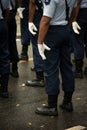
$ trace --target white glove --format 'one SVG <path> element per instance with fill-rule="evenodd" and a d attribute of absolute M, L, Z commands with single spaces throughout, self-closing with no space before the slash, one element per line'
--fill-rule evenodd
<path fill-rule="evenodd" d="M 73 31 L 77 34 L 79 34 L 79 30 L 81 30 L 81 29 L 77 22 L 75 20 L 73 23 L 72 21 L 72 25 Z"/>
<path fill-rule="evenodd" d="M 38 44 L 38 47 L 39 53 L 44 61 L 45 59 L 46 61 L 46 55 L 45 57 L 44 51 L 46 50 L 50 51 L 52 49 L 50 48 L 46 45 L 44 43 L 42 44 Z"/>
<path fill-rule="evenodd" d="M 23 19 L 23 12 L 25 9 L 26 8 L 19 7 L 17 10 L 18 13 L 21 19 Z"/>
<path fill-rule="evenodd" d="M 34 22 L 29 22 L 28 25 L 29 30 L 31 34 L 36 35 L 37 31 L 36 33 L 37 29 L 36 26 L 32 23 Z"/>

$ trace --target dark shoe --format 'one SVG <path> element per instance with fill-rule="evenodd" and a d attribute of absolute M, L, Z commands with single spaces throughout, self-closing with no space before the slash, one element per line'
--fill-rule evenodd
<path fill-rule="evenodd" d="M 28 61 L 28 52 L 27 54 L 28 50 L 28 45 L 23 45 L 22 47 L 22 51 L 19 59 L 21 60 L 25 60 Z"/>
<path fill-rule="evenodd" d="M 44 80 L 41 80 L 35 79 L 30 81 L 29 79 L 26 83 L 26 85 L 29 86 L 38 86 L 43 87 L 45 85 Z"/>
<path fill-rule="evenodd" d="M 13 78 L 18 78 L 19 76 L 19 74 L 17 70 L 12 70 L 14 71 L 10 72 L 11 76 L 15 77 Z"/>
<path fill-rule="evenodd" d="M 9 74 L 3 74 L 5 75 L 1 75 L 0 82 L 1 86 L 0 87 L 0 97 L 4 98 L 8 98 L 8 86 Z"/>
<path fill-rule="evenodd" d="M 26 54 L 21 54 L 19 58 L 21 60 L 29 61 L 28 60 L 28 55 Z"/>
<path fill-rule="evenodd" d="M 61 103 L 59 107 L 63 110 L 64 110 L 68 112 L 72 112 L 73 111 L 73 107 L 72 102 L 67 103 L 63 102 L 62 105 Z"/>
<path fill-rule="evenodd" d="M 58 116 L 58 113 L 57 108 L 50 108 L 47 106 L 41 106 L 43 107 L 38 107 L 35 112 L 37 114 L 50 116 Z"/>
<path fill-rule="evenodd" d="M 33 67 L 31 67 L 31 71 L 35 71 L 35 68 Z"/>
<path fill-rule="evenodd" d="M 9 73 L 14 77 L 17 78 L 19 77 L 18 68 L 18 63 L 16 62 L 14 63 L 12 63 L 12 72 Z"/>

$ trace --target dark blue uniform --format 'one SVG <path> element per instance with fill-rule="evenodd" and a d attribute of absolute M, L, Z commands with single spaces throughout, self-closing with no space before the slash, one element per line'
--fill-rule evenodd
<path fill-rule="evenodd" d="M 8 8 L 9 8 L 9 2 L 5 3 L 7 1 L 5 0 L 3 1 L 1 0 L 2 8 L 0 6 L 0 75 L 7 74 L 9 74 L 9 67 L 10 63 L 9 65 L 10 61 L 9 63 L 9 58 L 8 43 L 8 30 L 7 25 L 3 17 L 2 12 L 3 14 L 2 10 L 4 10 Z"/>
<path fill-rule="evenodd" d="M 30 45 L 30 34 L 28 28 L 28 23 L 29 9 L 29 0 L 22 0 L 21 7 L 25 8 L 25 10 L 23 12 L 23 19 L 21 19 L 21 27 L 20 25 L 21 31 L 21 35 L 22 45 Z"/>
<path fill-rule="evenodd" d="M 29 10 L 29 0 L 22 0 L 21 7 L 24 8 L 23 15 L 23 17 L 20 21 L 21 37 L 22 49 L 20 57 L 21 60 L 28 60 L 28 45 L 30 45 L 30 34 L 28 28 L 28 24 Z"/>
<path fill-rule="evenodd" d="M 12 64 L 12 68 L 11 72 L 12 76 L 16 77 L 20 76 L 18 74 L 18 66 L 17 66 L 19 59 L 17 47 L 16 42 L 16 34 L 17 28 L 15 16 L 16 14 L 16 10 L 15 5 L 16 7 L 15 2 L 15 0 L 10 0 L 10 12 L 9 17 L 7 21 L 8 27 L 9 42 L 9 49 L 10 57 L 10 61 Z"/>
<path fill-rule="evenodd" d="M 30 81 L 28 80 L 26 84 L 26 85 L 31 86 L 44 86 L 44 76 L 43 71 L 44 73 L 43 61 L 39 53 L 37 45 L 38 31 L 37 34 L 36 35 L 32 35 L 31 33 L 31 40 L 33 51 L 33 57 L 34 69 L 36 73 L 36 79 Z M 36 6 L 37 4 L 36 9 L 34 17 L 33 22 L 35 25 L 37 29 L 38 30 L 39 30 L 39 25 L 42 15 L 42 4 L 38 2 L 42 2 L 39 0 L 37 0 Z"/>
<path fill-rule="evenodd" d="M 54 2 L 51 0 L 49 3 L 45 2 L 44 3 L 44 10 L 43 15 L 45 16 L 52 17 L 52 20 L 51 20 L 49 29 L 44 42 L 47 46 L 51 48 L 51 50 L 45 52 L 47 60 L 46 59 L 44 69 L 45 69 L 46 85 L 46 91 L 48 95 L 55 95 L 59 94 L 59 90 L 60 81 L 58 75 L 59 77 L 59 69 L 62 76 L 62 88 L 64 91 L 65 92 L 73 92 L 74 90 L 74 77 L 72 70 L 72 66 L 70 60 L 70 41 L 71 35 L 69 27 L 67 25 L 66 16 L 66 12 L 67 11 L 63 12 L 63 8 L 65 11 L 65 5 L 64 1 L 59 0 Z M 49 10 L 52 6 L 53 10 Z M 75 3 L 75 1 L 72 1 L 72 3 Z M 69 4 L 71 5 L 71 0 Z M 57 3 L 57 8 L 56 6 Z"/>
<path fill-rule="evenodd" d="M 8 26 L 9 41 L 9 45 L 10 57 L 10 61 L 13 63 L 17 63 L 19 60 L 17 48 L 16 41 L 16 34 L 17 28 L 15 16 L 16 14 L 15 1 L 16 0 L 11 0 L 10 5 L 10 12 L 9 17 L 7 22 Z"/>
<path fill-rule="evenodd" d="M 49 28 L 47 32 L 44 40 L 44 44 L 46 44 L 50 49 L 51 47 L 50 51 L 45 50 L 45 52 L 46 60 L 44 60 L 44 64 L 45 78 L 46 82 L 45 89 L 48 96 L 48 106 L 43 106 L 36 109 L 36 113 L 38 114 L 47 115 L 52 115 L 56 116 L 58 115 L 57 106 L 57 101 L 58 95 L 60 91 L 60 84 L 62 85 L 62 89 L 64 92 L 64 97 L 63 102 L 60 106 L 61 108 L 66 110 L 67 111 L 73 111 L 72 102 L 72 95 L 74 91 L 75 84 L 74 83 L 74 77 L 72 69 L 72 65 L 70 59 L 70 43 L 71 35 L 70 30 L 67 24 L 68 22 L 66 19 L 66 5 L 64 0 L 42 0 L 43 2 L 44 7 L 43 10 L 43 16 L 44 16 L 47 17 L 51 18 L 51 20 L 49 23 Z M 45 27 L 44 23 L 48 24 L 48 21 L 45 21 L 45 18 L 43 17 L 43 19 L 42 19 L 44 22 L 41 21 L 40 25 L 41 29 L 40 27 L 41 32 L 38 32 L 42 34 L 43 25 Z M 43 42 L 41 38 L 39 36 L 38 44 L 43 44 L 39 42 Z M 62 80 L 62 84 L 60 81 L 59 76 L 59 72 L 60 72 Z M 70 0 L 69 3 L 71 6 L 71 2 L 73 3 L 77 3 L 76 2 L 72 0 L 72 1 Z M 39 51 L 41 51 L 40 48 Z M 42 27 L 41 25 L 42 23 Z"/>
<path fill-rule="evenodd" d="M 4 19 L 4 15 L 5 17 L 6 15 L 5 13 L 5 16 L 3 10 L 4 11 L 5 11 L 9 9 L 9 1 L 5 0 L 0 0 L 0 97 L 5 98 L 9 97 L 8 96 L 8 81 L 9 79 L 10 65 L 9 53 L 8 48 L 8 28 L 5 20 Z"/>
<path fill-rule="evenodd" d="M 36 35 L 31 35 L 31 39 L 33 50 L 33 59 L 35 70 L 36 72 L 43 71 L 43 61 L 38 51 L 37 43 L 38 33 L 38 31 Z M 39 31 L 39 24 L 42 16 L 39 9 L 37 9 L 35 13 L 33 22 Z"/>
<path fill-rule="evenodd" d="M 83 62 L 84 56 L 84 52 L 85 50 L 87 55 L 87 40 L 86 42 L 87 38 L 86 40 L 87 34 L 87 0 L 82 0 L 80 7 L 79 14 L 78 12 L 77 20 L 76 20 L 80 27 L 81 27 L 80 34 L 79 35 L 74 33 L 75 38 L 74 41 L 73 46 L 74 44 L 74 51 L 75 65 L 75 77 L 78 78 L 83 78 Z"/>

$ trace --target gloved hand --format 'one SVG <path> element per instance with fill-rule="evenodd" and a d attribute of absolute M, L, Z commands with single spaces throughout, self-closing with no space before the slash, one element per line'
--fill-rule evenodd
<path fill-rule="evenodd" d="M 79 30 L 81 30 L 81 29 L 77 22 L 75 20 L 73 23 L 72 21 L 72 25 L 73 31 L 77 34 L 79 34 Z"/>
<path fill-rule="evenodd" d="M 21 19 L 23 19 L 23 12 L 25 9 L 26 8 L 19 7 L 17 10 L 18 13 Z"/>
<path fill-rule="evenodd" d="M 45 57 L 44 51 L 46 50 L 50 51 L 52 49 L 50 48 L 46 45 L 44 43 L 42 44 L 38 44 L 38 47 L 39 53 L 44 61 L 45 59 L 46 61 L 46 55 Z"/>
<path fill-rule="evenodd" d="M 34 22 L 29 22 L 28 25 L 29 30 L 31 34 L 36 35 L 37 31 L 36 33 L 37 29 L 36 26 L 32 23 Z"/>

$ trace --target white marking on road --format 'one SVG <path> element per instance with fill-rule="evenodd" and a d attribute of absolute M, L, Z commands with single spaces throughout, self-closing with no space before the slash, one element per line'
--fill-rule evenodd
<path fill-rule="evenodd" d="M 65 129 L 66 130 L 83 130 L 87 127 L 82 126 L 78 125 L 80 126 L 75 126 L 71 128 Z"/>

